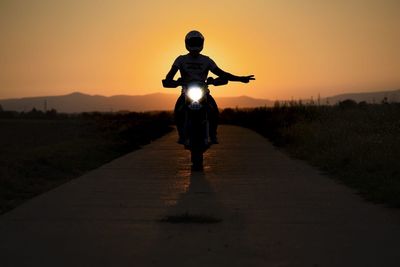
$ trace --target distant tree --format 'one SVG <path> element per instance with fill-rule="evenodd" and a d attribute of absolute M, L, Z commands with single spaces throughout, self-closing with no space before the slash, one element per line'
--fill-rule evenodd
<path fill-rule="evenodd" d="M 32 118 L 38 118 L 43 117 L 44 113 L 40 110 L 38 110 L 34 107 L 33 109 L 32 107 L 32 110 L 25 114 L 29 117 Z"/>
<path fill-rule="evenodd" d="M 368 105 L 366 101 L 362 101 L 357 104 L 361 107 L 366 107 Z"/>
<path fill-rule="evenodd" d="M 352 99 L 345 99 L 347 100 L 340 101 L 338 104 L 340 107 L 345 108 L 349 108 L 357 106 L 357 102 Z"/>
<path fill-rule="evenodd" d="M 278 100 L 277 99 L 274 103 L 274 107 L 277 108 L 279 108 L 281 105 L 280 101 Z"/>
<path fill-rule="evenodd" d="M 46 117 L 56 117 L 57 115 L 57 110 L 53 108 L 51 109 L 47 111 L 46 111 L 45 115 L 46 113 Z"/>

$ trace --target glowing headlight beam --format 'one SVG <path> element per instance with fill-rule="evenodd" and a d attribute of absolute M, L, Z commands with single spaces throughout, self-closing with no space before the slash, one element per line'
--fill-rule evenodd
<path fill-rule="evenodd" d="M 194 87 L 189 87 L 187 93 L 188 96 L 192 101 L 197 102 L 204 96 L 204 92 L 202 88 L 201 87 L 193 86 Z"/>

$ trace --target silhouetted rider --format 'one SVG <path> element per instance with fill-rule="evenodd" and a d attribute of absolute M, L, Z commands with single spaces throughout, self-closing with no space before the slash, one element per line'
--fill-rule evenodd
<path fill-rule="evenodd" d="M 191 31 L 186 35 L 185 40 L 186 49 L 190 52 L 185 55 L 178 56 L 174 62 L 171 69 L 166 76 L 165 80 L 163 80 L 163 86 L 167 88 L 174 88 L 180 85 L 195 81 L 198 82 L 205 82 L 210 71 L 219 77 L 231 81 L 239 81 L 245 83 L 255 79 L 254 75 L 244 76 L 236 76 L 220 69 L 212 59 L 207 56 L 200 54 L 203 48 L 204 42 L 204 36 L 198 31 Z M 211 142 L 217 144 L 217 130 L 219 111 L 216 103 L 212 96 L 209 93 L 207 96 L 210 107 L 209 111 L 210 131 L 210 136 Z M 184 144 L 184 133 L 183 129 L 184 123 L 184 109 L 185 99 L 183 93 L 178 99 L 176 103 L 174 112 L 175 120 L 178 129 L 179 137 L 178 143 Z M 179 69 L 181 78 L 176 81 L 173 79 Z"/>

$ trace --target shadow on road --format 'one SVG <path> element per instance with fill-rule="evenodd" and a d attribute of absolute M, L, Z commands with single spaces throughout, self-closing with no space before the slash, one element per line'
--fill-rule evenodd
<path fill-rule="evenodd" d="M 160 266 L 166 262 L 173 262 L 179 266 L 244 266 L 232 264 L 232 255 L 236 255 L 245 249 L 242 245 L 243 235 L 243 219 L 232 220 L 233 214 L 223 206 L 218 198 L 218 193 L 213 189 L 211 178 L 216 179 L 215 175 L 208 175 L 207 168 L 205 172 L 181 172 L 177 178 L 187 182 L 189 178 L 189 184 L 186 191 L 179 196 L 175 204 L 171 206 L 166 210 L 165 215 L 159 222 L 156 238 L 153 241 L 153 246 L 149 248 L 149 254 L 154 255 L 152 262 L 152 266 Z"/>
<path fill-rule="evenodd" d="M 187 191 L 180 195 L 175 205 L 171 206 L 167 211 L 166 216 L 160 221 L 168 223 L 218 223 L 222 221 L 222 214 L 221 207 L 217 200 L 216 195 L 205 172 L 191 172 L 190 175 Z"/>

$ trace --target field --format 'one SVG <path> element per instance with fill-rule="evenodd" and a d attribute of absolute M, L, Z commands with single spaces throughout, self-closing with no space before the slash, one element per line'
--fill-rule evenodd
<path fill-rule="evenodd" d="M 400 104 L 369 104 L 346 101 L 334 106 L 306 105 L 294 102 L 278 104 L 271 108 L 241 109 L 226 109 L 221 112 L 221 122 L 243 126 L 256 130 L 292 156 L 307 161 L 331 177 L 353 188 L 367 199 L 393 207 L 400 207 L 400 144 Z M 42 193 L 126 153 L 134 150 L 171 131 L 172 115 L 166 112 L 146 113 L 85 113 L 72 115 L 58 114 L 54 111 L 44 113 L 37 111 L 22 113 L 0 111 L 0 213 L 4 213 L 28 199 Z"/>
<path fill-rule="evenodd" d="M 54 111 L 43 113 L 39 111 L 33 111 L 26 113 L 6 112 L 2 111 L 0 117 L 0 214 L 11 209 L 26 200 L 57 186 L 128 152 L 135 150 L 170 131 L 172 122 L 170 113 L 163 112 L 153 113 L 87 113 L 72 115 L 58 114 Z"/>
<path fill-rule="evenodd" d="M 356 103 L 348 100 L 334 106 L 305 105 L 294 102 L 278 104 L 271 108 L 260 108 L 243 110 L 237 109 L 225 109 L 221 114 L 222 122 L 247 127 L 255 130 L 271 140 L 277 146 L 283 149 L 292 156 L 307 161 L 332 177 L 354 189 L 367 199 L 379 203 L 384 203 L 392 207 L 400 207 L 400 165 L 398 161 L 400 157 L 400 104 L 391 104 L 387 103 L 377 104 Z"/>

